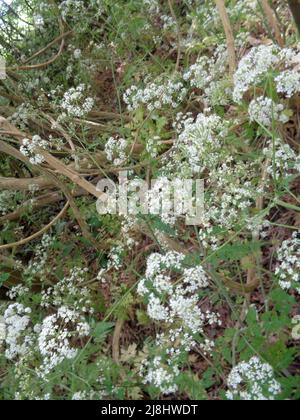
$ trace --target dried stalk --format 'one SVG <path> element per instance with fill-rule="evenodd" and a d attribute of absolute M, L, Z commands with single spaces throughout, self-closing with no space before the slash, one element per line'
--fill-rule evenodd
<path fill-rule="evenodd" d="M 46 226 L 34 234 L 27 238 L 21 240 L 17 242 L 3 245 L 0 245 L 0 250 L 4 250 L 18 247 L 24 245 L 41 236 L 46 232 L 53 226 L 55 225 L 57 221 L 65 215 L 67 210 L 69 206 L 69 202 L 67 202 L 67 203 L 58 215 Z"/>
<path fill-rule="evenodd" d="M 235 43 L 234 39 L 233 32 L 228 14 L 225 5 L 224 0 L 215 0 L 222 22 L 226 37 L 227 46 L 228 52 L 229 64 L 230 74 L 232 79 L 236 69 L 236 62 Z"/>
<path fill-rule="evenodd" d="M 31 186 L 36 186 L 40 189 L 49 187 L 53 186 L 53 183 L 49 180 L 43 177 L 25 178 L 12 178 L 0 177 L 0 189 L 3 189 L 17 191 L 27 191 L 29 190 Z"/>
<path fill-rule="evenodd" d="M 280 47 L 284 47 L 284 43 L 278 23 L 274 12 L 271 6 L 270 5 L 268 0 L 261 0 L 261 5 L 263 9 L 265 15 L 268 21 L 270 27 L 274 33 L 276 41 Z"/>
<path fill-rule="evenodd" d="M 73 183 L 79 186 L 88 192 L 92 195 L 98 198 L 102 195 L 96 188 L 94 185 L 87 181 L 82 177 L 75 171 L 69 168 L 58 159 L 54 157 L 49 153 L 44 150 L 37 148 L 37 152 L 43 156 L 45 161 L 55 170 L 61 175 L 63 175 L 70 179 Z M 12 135 L 18 138 L 29 138 L 31 137 L 23 133 L 14 126 L 8 122 L 4 117 L 0 117 L 0 128 L 2 128 L 6 131 L 10 131 Z M 4 142 L 0 142 L 0 151 L 3 151 L 17 158 L 27 164 L 30 164 L 30 160 L 17 150 Z M 0 133 L 1 136 L 1 130 Z"/>

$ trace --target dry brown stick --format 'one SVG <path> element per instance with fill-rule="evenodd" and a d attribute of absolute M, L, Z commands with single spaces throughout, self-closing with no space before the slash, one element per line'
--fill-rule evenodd
<path fill-rule="evenodd" d="M 45 68 L 54 62 L 59 58 L 63 51 L 65 44 L 65 36 L 61 37 L 61 42 L 59 50 L 53 57 L 46 61 L 45 62 L 32 65 L 19 66 L 16 68 L 8 68 L 7 70 L 15 71 L 28 70 L 33 70 Z M 59 25 L 61 34 L 62 36 L 64 32 L 64 27 L 63 22 L 60 17 L 59 21 Z"/>
<path fill-rule="evenodd" d="M 17 242 L 3 245 L 0 245 L 0 250 L 2 250 L 14 248 L 24 245 L 41 236 L 51 228 L 58 220 L 64 216 L 69 206 L 69 202 L 67 202 L 67 203 L 58 215 L 46 226 L 34 234 Z"/>
<path fill-rule="evenodd" d="M 22 215 L 29 209 L 27 208 L 36 209 L 42 208 L 50 204 L 52 204 L 62 200 L 64 198 L 63 194 L 56 192 L 53 193 L 44 195 L 39 197 L 35 199 L 29 200 L 27 201 L 16 210 L 1 217 L 0 218 L 0 225 L 8 221 L 13 221 L 18 219 L 22 217 Z"/>
<path fill-rule="evenodd" d="M 215 0 L 220 16 L 223 26 L 226 37 L 226 38 L 228 53 L 229 64 L 230 74 L 232 78 L 234 74 L 236 69 L 236 61 L 235 44 L 233 32 L 228 14 L 225 5 L 224 0 Z"/>
<path fill-rule="evenodd" d="M 8 68 L 8 70 L 17 71 L 24 71 L 41 69 L 45 68 L 54 62 L 59 58 L 62 53 L 64 48 L 65 42 L 64 37 L 61 42 L 60 48 L 57 54 L 56 54 L 50 59 L 45 62 L 36 64 L 34 65 L 21 66 L 14 68 Z"/>
<path fill-rule="evenodd" d="M 115 363 L 119 363 L 120 353 L 120 337 L 122 329 L 124 324 L 124 320 L 120 319 L 118 319 L 115 325 L 114 334 L 113 333 L 112 352 L 112 356 Z"/>
<path fill-rule="evenodd" d="M 25 64 L 31 61 L 35 58 L 41 55 L 58 42 L 60 41 L 68 36 L 73 33 L 73 31 L 69 31 L 60 35 L 51 42 L 45 47 L 35 53 L 30 57 L 23 62 L 23 64 Z"/>
<path fill-rule="evenodd" d="M 29 190 L 31 186 L 36 186 L 39 188 L 44 188 L 53 186 L 53 183 L 49 180 L 44 177 L 24 178 L 1 177 L 0 178 L 0 189 L 12 190 L 17 191 L 25 191 Z"/>
<path fill-rule="evenodd" d="M 46 162 L 54 169 L 60 174 L 65 176 L 71 180 L 74 183 L 90 193 L 92 195 L 98 198 L 102 195 L 96 188 L 94 185 L 87 181 L 82 177 L 75 171 L 69 168 L 58 159 L 53 156 L 48 152 L 37 147 L 36 151 L 43 156 Z M 32 137 L 23 133 L 10 123 L 4 118 L 0 116 L 0 128 L 4 129 L 4 131 L 9 131 L 13 133 L 12 135 L 16 136 L 18 139 L 23 138 L 28 138 Z M 29 159 L 27 158 L 21 153 L 16 149 L 9 145 L 4 142 L 0 142 L 0 151 L 6 150 L 8 154 L 16 157 L 20 160 L 27 164 L 30 163 Z M 1 130 L 0 133 L 1 136 Z"/>
<path fill-rule="evenodd" d="M 268 0 L 261 0 L 261 5 L 263 9 L 265 15 L 271 28 L 274 33 L 276 41 L 280 47 L 284 47 L 284 42 L 281 33 L 276 17 L 272 8 L 270 5 Z"/>

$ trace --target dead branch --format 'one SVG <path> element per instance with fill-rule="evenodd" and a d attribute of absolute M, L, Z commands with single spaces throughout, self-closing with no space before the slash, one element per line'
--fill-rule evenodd
<path fill-rule="evenodd" d="M 265 15 L 268 21 L 269 25 L 273 32 L 275 36 L 276 41 L 280 47 L 284 47 L 284 42 L 281 33 L 275 14 L 271 6 L 270 5 L 268 0 L 261 0 L 261 4 Z"/>
<path fill-rule="evenodd" d="M 229 64 L 230 74 L 232 78 L 234 74 L 236 69 L 236 61 L 235 44 L 233 32 L 228 14 L 225 5 L 224 0 L 215 0 L 222 22 L 224 30 L 226 37 L 228 53 Z"/>
<path fill-rule="evenodd" d="M 12 190 L 17 191 L 26 191 L 30 190 L 30 187 L 35 186 L 36 186 L 40 189 L 41 189 L 53 186 L 52 182 L 49 180 L 43 177 L 26 178 L 22 178 L 0 177 L 0 189 Z"/>
<path fill-rule="evenodd" d="M 71 169 L 49 153 L 42 149 L 37 148 L 37 152 L 43 156 L 45 161 L 55 170 L 61 175 L 63 175 L 70 179 L 73 183 L 79 186 L 88 192 L 92 195 L 98 198 L 103 194 L 98 192 L 95 186 L 86 180 L 82 177 L 75 171 Z M 13 133 L 12 135 L 18 138 L 30 138 L 32 137 L 23 133 L 10 123 L 4 118 L 0 116 L 0 128 Z M 0 141 L 0 151 L 3 151 L 17 158 L 27 164 L 31 165 L 29 159 L 23 155 L 16 149 L 9 145 L 4 142 Z M 1 136 L 1 130 L 0 133 Z"/>
<path fill-rule="evenodd" d="M 69 202 L 67 202 L 67 203 L 58 215 L 46 226 L 34 234 L 27 238 L 21 240 L 17 242 L 3 245 L 0 245 L 0 250 L 2 250 L 14 248 L 24 245 L 41 236 L 46 232 L 53 226 L 54 226 L 57 221 L 65 215 L 69 206 Z"/>

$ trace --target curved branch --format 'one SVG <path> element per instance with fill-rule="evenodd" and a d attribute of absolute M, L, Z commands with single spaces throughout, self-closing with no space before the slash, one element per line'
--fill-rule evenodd
<path fill-rule="evenodd" d="M 3 245 L 0 245 L 0 250 L 2 250 L 9 249 L 21 246 L 28 243 L 37 238 L 41 236 L 51 228 L 58 220 L 64 216 L 69 207 L 69 200 L 67 203 L 61 211 L 48 225 L 44 227 L 39 231 L 29 237 L 28 237 L 17 242 Z"/>

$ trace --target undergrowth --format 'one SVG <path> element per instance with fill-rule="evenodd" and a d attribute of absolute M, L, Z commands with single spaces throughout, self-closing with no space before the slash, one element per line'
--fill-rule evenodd
<path fill-rule="evenodd" d="M 0 80 L 0 399 L 109 400 L 169 399 L 192 400 L 296 400 L 300 398 L 299 305 L 300 281 L 300 157 L 299 152 L 300 42 L 287 1 L 273 1 L 270 9 L 265 1 L 242 0 L 216 1 L 103 0 L 73 1 L 14 0 L 9 8 L 0 2 L 0 52 L 6 63 L 6 77 Z M 175 192 L 181 190 L 180 179 L 204 181 L 204 210 L 200 224 L 186 223 L 186 217 L 159 203 L 162 192 L 172 180 Z M 98 181 L 109 180 L 115 182 L 126 169 L 134 211 L 124 214 L 101 214 L 103 203 Z M 137 205 L 141 179 L 149 183 L 154 178 L 157 186 L 147 194 L 148 215 Z"/>

